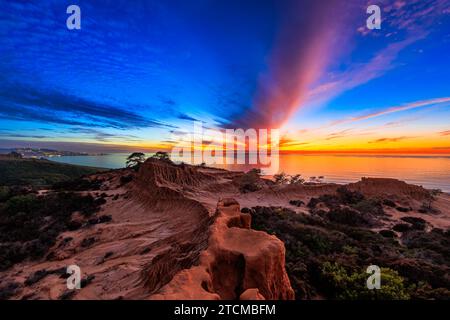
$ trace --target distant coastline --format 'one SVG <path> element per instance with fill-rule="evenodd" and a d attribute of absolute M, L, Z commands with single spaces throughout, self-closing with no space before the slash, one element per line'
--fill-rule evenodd
<path fill-rule="evenodd" d="M 105 153 L 96 153 L 76 152 L 72 151 L 58 150 L 46 148 L 0 148 L 0 154 L 7 154 L 13 152 L 20 154 L 24 158 L 49 158 L 53 157 L 72 156 L 99 156 L 108 155 Z"/>

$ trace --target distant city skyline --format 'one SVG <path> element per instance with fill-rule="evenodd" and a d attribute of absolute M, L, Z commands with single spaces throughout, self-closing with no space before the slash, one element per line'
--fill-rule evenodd
<path fill-rule="evenodd" d="M 192 130 L 192 122 L 198 120 L 210 128 L 281 128 L 280 151 L 306 153 L 361 153 L 450 154 L 450 0 L 387 0 L 370 3 L 360 0 L 319 2 L 306 0 L 228 1 L 75 1 L 81 9 L 81 30 L 68 30 L 66 24 L 68 3 L 48 0 L 31 2 L 9 1 L 2 4 L 0 21 L 0 148 L 36 147 L 83 152 L 117 152 L 171 150 L 175 137 Z M 376 3 L 381 9 L 381 29 L 369 30 L 366 26 L 367 6 Z"/>

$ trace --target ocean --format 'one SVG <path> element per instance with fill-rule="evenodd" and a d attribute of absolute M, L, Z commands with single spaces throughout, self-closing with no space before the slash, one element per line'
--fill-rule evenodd
<path fill-rule="evenodd" d="M 288 174 L 301 174 L 303 178 L 307 180 L 311 177 L 323 176 L 325 182 L 345 183 L 358 181 L 363 177 L 372 177 L 395 178 L 431 189 L 440 189 L 445 192 L 450 192 L 450 156 L 442 155 L 318 155 L 282 154 L 280 158 L 280 170 Z M 53 157 L 49 160 L 65 163 L 106 168 L 124 168 L 128 153 L 112 153 L 107 155 L 91 156 L 73 156 Z M 220 165 L 224 168 L 243 171 L 250 170 L 249 166 L 232 165 L 234 166 Z"/>

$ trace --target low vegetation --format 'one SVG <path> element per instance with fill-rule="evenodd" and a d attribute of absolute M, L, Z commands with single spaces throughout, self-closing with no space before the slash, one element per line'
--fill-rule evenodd
<path fill-rule="evenodd" d="M 283 172 L 278 173 L 280 174 L 275 174 L 273 177 L 275 184 L 279 185 L 288 184 L 296 185 L 297 184 L 301 184 L 305 183 L 305 181 L 300 174 L 293 175 L 289 175 Z"/>
<path fill-rule="evenodd" d="M 46 160 L 35 159 L 5 158 L 1 157 L 0 160 L 0 186 L 36 186 L 38 187 L 49 186 L 59 182 L 66 181 L 78 178 L 82 176 L 104 170 L 105 169 L 64 164 Z"/>
<path fill-rule="evenodd" d="M 261 189 L 263 184 L 261 178 L 261 170 L 259 169 L 252 169 L 246 173 L 236 179 L 236 183 L 238 184 L 239 189 L 241 193 L 246 193 L 253 192 L 257 191 Z"/>
<path fill-rule="evenodd" d="M 99 210 L 101 205 L 106 201 L 102 198 L 95 198 L 91 195 L 83 195 L 72 192 L 59 192 L 40 195 L 33 193 L 23 194 L 22 189 L 16 188 L 10 188 L 0 203 L 0 270 L 5 270 L 13 265 L 26 259 L 38 259 L 44 257 L 50 248 L 55 244 L 57 236 L 64 231 L 77 229 L 82 226 L 80 222 L 72 221 L 72 213 L 78 212 L 87 219 Z M 94 223 L 106 222 L 111 219 L 107 216 L 98 218 Z"/>
<path fill-rule="evenodd" d="M 88 221 L 91 216 L 99 210 L 105 199 L 101 197 L 95 198 L 91 195 L 82 194 L 77 191 L 98 190 L 103 182 L 82 177 L 105 169 L 64 164 L 40 159 L 23 159 L 18 156 L 11 155 L 0 157 L 0 270 L 8 269 L 13 265 L 26 259 L 39 259 L 45 256 L 56 241 L 57 236 L 62 232 L 68 230 L 75 230 L 83 226 L 81 222 L 72 220 L 72 213 L 77 212 Z M 109 221 L 110 217 L 105 216 L 97 219 L 92 223 L 100 223 Z M 43 188 L 53 190 L 40 196 L 38 190 Z"/>
<path fill-rule="evenodd" d="M 406 216 L 403 220 L 407 228 L 402 228 L 400 239 L 393 230 L 372 231 L 370 227 L 384 217 L 382 202 L 376 199 L 365 198 L 362 194 L 342 188 L 336 195 L 324 195 L 318 198 L 313 198 L 308 205 L 311 214 L 297 213 L 287 208 L 275 207 L 256 207 L 242 210 L 252 213 L 252 228 L 274 234 L 286 244 L 286 268 L 298 300 L 322 297 L 329 299 L 450 299 L 450 231 L 436 229 L 426 232 L 424 220 Z M 381 267 L 381 290 L 369 290 L 366 286 L 366 281 L 369 275 L 365 271 L 369 265 L 377 265 Z M 317 209 L 326 206 L 328 211 Z"/>

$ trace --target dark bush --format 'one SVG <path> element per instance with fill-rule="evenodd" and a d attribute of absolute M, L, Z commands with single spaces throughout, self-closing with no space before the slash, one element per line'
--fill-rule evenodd
<path fill-rule="evenodd" d="M 344 204 L 355 204 L 363 200 L 364 200 L 364 195 L 361 193 L 357 191 L 351 191 L 345 187 L 343 186 L 341 187 L 340 187 L 336 190 L 339 197 Z"/>
<path fill-rule="evenodd" d="M 394 225 L 392 229 L 395 231 L 400 232 L 406 232 L 410 230 L 411 230 L 411 226 L 408 224 L 401 223 Z"/>
<path fill-rule="evenodd" d="M 450 288 L 450 260 L 450 232 L 438 229 L 434 229 L 430 232 L 409 229 L 409 224 L 405 224 L 409 232 L 403 233 L 401 242 L 394 239 L 395 233 L 390 230 L 382 230 L 378 233 L 352 222 L 359 212 L 351 208 L 349 212 L 337 216 L 347 223 L 338 223 L 331 220 L 332 215 L 326 214 L 322 216 L 299 214 L 290 209 L 275 207 L 253 207 L 250 211 L 252 215 L 252 228 L 265 231 L 276 236 L 284 242 L 286 251 L 286 269 L 297 299 L 312 299 L 316 298 L 341 299 L 447 299 Z M 386 284 L 382 290 L 367 290 L 366 283 L 367 277 L 366 268 L 373 263 L 382 267 L 382 283 Z"/>
<path fill-rule="evenodd" d="M 312 209 L 316 207 L 317 204 L 321 202 L 318 198 L 316 198 L 312 197 L 309 202 L 308 201 L 307 207 Z"/>
<path fill-rule="evenodd" d="M 450 238 L 444 233 L 438 229 L 434 229 L 429 232 L 425 232 L 417 230 L 409 232 L 402 237 L 405 244 L 408 248 L 413 249 L 417 252 L 422 252 L 421 254 L 424 256 L 428 256 L 430 261 L 434 261 L 448 265 L 450 265 Z M 425 254 L 425 250 L 430 250 L 436 254 L 432 257 L 429 255 Z"/>
<path fill-rule="evenodd" d="M 340 208 L 334 209 L 328 212 L 327 216 L 329 220 L 336 223 L 343 224 L 351 226 L 362 226 L 366 227 L 370 226 L 370 221 L 362 214 L 358 211 L 354 209 L 347 207 L 343 207 L 345 208 Z"/>
<path fill-rule="evenodd" d="M 323 194 L 325 195 L 322 195 L 318 198 L 320 202 L 323 202 L 328 208 L 332 209 L 337 208 L 342 204 L 344 204 L 344 203 L 341 198 L 335 195 L 327 194 Z"/>
<path fill-rule="evenodd" d="M 91 275 L 87 276 L 88 277 L 82 279 L 80 283 L 81 288 L 84 288 L 92 282 L 95 278 L 95 276 L 94 275 Z"/>
<path fill-rule="evenodd" d="M 76 291 L 74 290 L 68 290 L 66 291 L 60 295 L 58 299 L 61 300 L 68 300 L 73 299 L 71 298 L 75 295 Z"/>
<path fill-rule="evenodd" d="M 291 200 L 288 202 L 292 205 L 299 207 L 305 204 L 302 200 Z"/>
<path fill-rule="evenodd" d="M 18 291 L 19 287 L 20 284 L 16 282 L 9 282 L 1 287 L 0 288 L 0 300 L 6 300 L 10 298 Z"/>
<path fill-rule="evenodd" d="M 381 230 L 380 229 L 379 234 L 386 238 L 395 238 L 397 237 L 396 233 L 391 230 Z"/>
<path fill-rule="evenodd" d="M 92 246 L 95 242 L 96 241 L 95 237 L 87 237 L 89 238 L 84 238 L 81 243 L 81 247 L 85 248 L 88 247 Z"/>
<path fill-rule="evenodd" d="M 103 223 L 110 222 L 112 220 L 112 216 L 110 215 L 103 215 L 101 216 L 92 218 L 88 220 L 88 224 L 93 225 Z"/>
<path fill-rule="evenodd" d="M 34 273 L 27 278 L 24 283 L 26 286 L 30 286 L 38 282 L 47 276 L 49 273 L 47 270 L 43 269 L 41 270 L 39 270 Z"/>
<path fill-rule="evenodd" d="M 123 185 L 124 185 L 132 181 L 133 179 L 133 175 L 131 174 L 123 176 L 120 177 L 120 184 Z"/>
<path fill-rule="evenodd" d="M 243 193 L 248 193 L 257 191 L 261 189 L 261 180 L 258 171 L 252 170 L 250 170 L 250 171 L 235 179 L 235 181 L 237 184 L 240 192 Z"/>
<path fill-rule="evenodd" d="M 392 230 L 399 232 L 406 232 L 410 230 L 411 230 L 411 225 L 410 225 L 406 223 L 398 223 L 392 227 Z"/>
<path fill-rule="evenodd" d="M 103 215 L 99 217 L 99 223 L 103 223 L 110 222 L 112 220 L 112 216 L 110 215 Z"/>
<path fill-rule="evenodd" d="M 5 186 L 0 186 L 0 202 L 3 202 L 9 199 L 10 198 L 10 194 L 11 192 L 9 187 Z"/>
<path fill-rule="evenodd" d="M 104 203 L 104 199 L 96 200 L 90 195 L 82 195 L 70 192 L 61 192 L 57 193 L 52 193 L 41 196 L 34 194 L 15 196 L 7 200 L 0 209 L 0 270 L 5 270 L 14 264 L 27 258 L 32 259 L 38 259 L 43 257 L 47 252 L 56 242 L 57 236 L 62 232 L 68 230 L 76 230 L 82 226 L 81 221 L 72 221 L 71 217 L 73 212 L 77 211 L 86 216 L 90 216 L 99 210 L 101 203 Z M 101 218 L 107 220 L 110 218 Z"/>
<path fill-rule="evenodd" d="M 94 204 L 96 206 L 100 206 L 106 203 L 107 202 L 106 199 L 105 199 L 102 197 L 95 199 Z"/>
<path fill-rule="evenodd" d="M 396 206 L 395 202 L 389 199 L 383 199 L 383 205 L 389 206 L 390 207 L 395 208 Z"/>
<path fill-rule="evenodd" d="M 409 217 L 402 217 L 401 220 L 407 222 L 411 224 L 413 229 L 420 230 L 425 230 L 427 224 L 425 220 L 421 218 L 413 217 L 407 216 Z"/>
<path fill-rule="evenodd" d="M 362 213 L 367 214 L 378 216 L 384 215 L 385 213 L 382 206 L 381 202 L 375 199 L 364 199 L 350 206 Z"/>
<path fill-rule="evenodd" d="M 78 221 L 68 221 L 66 225 L 68 230 L 70 231 L 74 231 L 77 230 L 82 227 L 82 223 Z"/>

